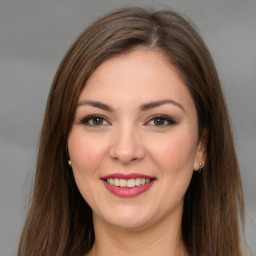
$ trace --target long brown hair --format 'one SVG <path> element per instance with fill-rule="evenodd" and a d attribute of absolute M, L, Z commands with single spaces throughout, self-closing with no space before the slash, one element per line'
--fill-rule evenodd
<path fill-rule="evenodd" d="M 97 21 L 84 31 L 71 47 L 60 64 L 50 91 L 41 133 L 33 195 L 25 224 L 22 232 L 18 251 L 18 255 L 26 256 L 55 255 L 83 255 L 90 250 L 94 242 L 94 231 L 92 221 L 92 211 L 80 194 L 75 183 L 72 171 L 68 166 L 67 139 L 71 129 L 79 95 L 93 71 L 103 62 L 112 57 L 132 50 L 138 47 L 143 47 L 153 51 L 161 52 L 176 68 L 191 94 L 197 110 L 200 136 L 203 129 L 207 131 L 207 160 L 202 174 L 194 173 L 190 184 L 185 196 L 182 223 L 182 237 L 190 256 L 241 256 L 239 232 L 239 220 L 243 222 L 244 206 L 239 168 L 234 147 L 229 118 L 217 73 L 212 59 L 202 39 L 190 23 L 180 15 L 172 11 L 151 11 L 140 8 L 124 8 L 110 13 Z"/>

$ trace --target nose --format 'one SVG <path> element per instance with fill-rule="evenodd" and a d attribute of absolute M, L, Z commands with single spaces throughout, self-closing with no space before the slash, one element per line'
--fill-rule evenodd
<path fill-rule="evenodd" d="M 115 131 L 112 142 L 111 147 L 109 151 L 109 154 L 112 159 L 119 162 L 124 165 L 129 165 L 129 164 L 134 162 L 139 161 L 144 158 L 145 154 L 145 152 L 142 141 L 141 137 L 134 127 L 130 127 L 126 126 L 125 127 L 121 127 Z"/>

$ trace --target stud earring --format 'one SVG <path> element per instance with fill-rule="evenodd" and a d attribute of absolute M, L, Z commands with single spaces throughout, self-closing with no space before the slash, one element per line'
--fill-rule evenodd
<path fill-rule="evenodd" d="M 201 173 L 204 167 L 204 165 L 201 161 L 199 164 L 199 173 Z"/>
<path fill-rule="evenodd" d="M 71 168 L 72 166 L 71 160 L 68 160 L 68 163 Z"/>

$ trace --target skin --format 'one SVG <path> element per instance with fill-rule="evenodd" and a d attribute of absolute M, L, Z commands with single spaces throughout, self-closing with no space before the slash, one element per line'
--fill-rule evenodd
<path fill-rule="evenodd" d="M 189 185 L 193 172 L 199 169 L 199 163 L 205 161 L 205 149 L 204 140 L 198 138 L 198 130 L 197 115 L 194 103 L 186 87 L 173 66 L 159 53 L 144 49 L 138 49 L 129 53 L 114 57 L 101 64 L 90 77 L 80 95 L 73 125 L 68 140 L 68 147 L 74 175 L 78 187 L 82 195 L 92 209 L 95 229 L 95 242 L 94 246 L 88 255 L 163 255 L 187 255 L 181 239 L 181 220 L 183 208 L 184 195 Z M 116 196 L 107 190 L 100 177 L 114 173 L 137 173 L 156 177 L 154 184 L 145 192 L 135 197 L 127 198 Z M 142 105 L 163 100 L 173 101 L 141 110 Z M 98 105 L 88 103 L 88 101 L 95 101 L 106 104 L 112 110 L 104 109 Z M 100 119 L 90 119 L 85 122 L 80 121 L 91 115 L 101 115 Z M 164 115 L 170 117 L 170 122 L 159 115 Z"/>

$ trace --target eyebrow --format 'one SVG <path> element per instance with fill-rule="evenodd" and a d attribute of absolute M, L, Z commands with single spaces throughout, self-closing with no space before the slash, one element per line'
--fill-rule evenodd
<path fill-rule="evenodd" d="M 146 111 L 156 107 L 158 107 L 165 104 L 172 104 L 178 107 L 182 110 L 184 111 L 182 112 L 186 112 L 183 106 L 179 103 L 173 100 L 167 99 L 163 99 L 165 100 L 155 101 L 154 101 L 141 105 L 140 108 L 141 111 Z"/>
<path fill-rule="evenodd" d="M 160 106 L 166 104 L 172 104 L 178 107 L 185 112 L 186 112 L 183 106 L 179 103 L 173 100 L 167 99 L 163 99 L 165 100 L 154 101 L 147 103 L 141 105 L 139 109 L 141 110 L 139 111 L 146 111 Z M 96 101 L 86 100 L 82 100 L 84 101 L 80 101 L 77 105 L 77 107 L 87 105 L 94 107 L 110 112 L 114 112 L 114 109 L 110 106 L 104 103 Z"/>
<path fill-rule="evenodd" d="M 77 107 L 85 105 L 88 105 L 94 107 L 99 108 L 106 111 L 110 112 L 114 112 L 114 109 L 108 105 L 104 103 L 96 101 L 84 100 L 85 101 L 80 101 L 77 105 Z"/>

